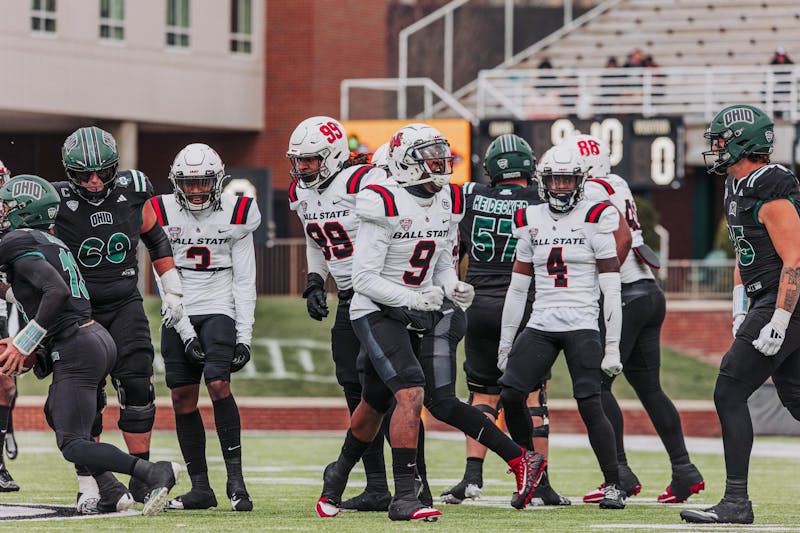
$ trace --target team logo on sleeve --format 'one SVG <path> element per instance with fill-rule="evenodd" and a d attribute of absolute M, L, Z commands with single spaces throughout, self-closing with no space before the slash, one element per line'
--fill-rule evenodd
<path fill-rule="evenodd" d="M 450 201 L 446 199 L 442 199 L 442 205 L 443 209 L 448 210 L 450 209 Z"/>
<path fill-rule="evenodd" d="M 69 200 L 65 203 L 70 210 L 75 211 L 77 210 L 79 206 L 79 202 L 75 200 Z"/>
<path fill-rule="evenodd" d="M 400 220 L 400 224 L 401 228 L 405 231 L 408 231 L 412 225 L 412 219 L 410 218 L 404 218 Z"/>

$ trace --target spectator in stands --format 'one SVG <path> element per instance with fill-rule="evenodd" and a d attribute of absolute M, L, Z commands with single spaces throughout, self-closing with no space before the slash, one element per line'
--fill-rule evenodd
<path fill-rule="evenodd" d="M 648 54 L 644 58 L 641 66 L 646 67 L 653 68 L 658 67 L 658 65 L 654 60 L 652 55 Z"/>
<path fill-rule="evenodd" d="M 606 63 L 605 68 L 618 68 L 619 66 L 617 58 L 614 56 L 609 56 Z"/>
<path fill-rule="evenodd" d="M 545 57 L 540 62 L 537 67 L 539 69 L 551 69 L 554 67 L 553 66 L 549 58 Z"/>
<path fill-rule="evenodd" d="M 778 46 L 775 51 L 774 55 L 770 63 L 772 65 L 789 64 L 793 64 L 793 62 L 786 53 L 784 47 Z"/>
<path fill-rule="evenodd" d="M 645 58 L 644 54 L 640 48 L 635 48 L 629 55 L 624 66 L 626 68 L 636 68 L 646 66 L 642 63 L 644 63 Z"/>

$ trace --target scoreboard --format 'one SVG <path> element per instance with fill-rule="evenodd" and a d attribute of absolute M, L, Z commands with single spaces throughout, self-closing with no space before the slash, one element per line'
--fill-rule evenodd
<path fill-rule="evenodd" d="M 645 117 L 638 115 L 620 115 L 611 117 L 598 117 L 590 119 L 571 117 L 543 120 L 518 121 L 500 120 L 485 120 L 480 123 L 473 144 L 473 181 L 486 181 L 483 165 L 483 157 L 488 146 L 495 137 L 507 133 L 515 133 L 529 142 L 533 148 L 537 159 L 548 149 L 570 136 L 582 133 L 592 135 L 601 139 L 609 146 L 612 172 L 625 178 L 633 191 L 664 187 L 679 188 L 684 176 L 684 127 L 681 117 Z"/>

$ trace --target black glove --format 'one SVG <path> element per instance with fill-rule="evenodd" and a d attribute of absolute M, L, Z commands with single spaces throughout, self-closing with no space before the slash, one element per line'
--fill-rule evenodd
<path fill-rule="evenodd" d="M 8 324 L 8 319 L 4 316 L 0 316 L 0 338 L 5 338 L 9 337 Z M 5 301 L 0 301 L 0 305 L 5 305 Z"/>
<path fill-rule="evenodd" d="M 234 350 L 234 355 L 231 364 L 231 371 L 235 373 L 242 369 L 250 360 L 251 356 L 250 352 L 250 348 L 247 344 L 241 343 L 237 343 Z"/>
<path fill-rule="evenodd" d="M 33 370 L 35 376 L 40 380 L 44 379 L 53 372 L 53 364 L 50 347 L 43 344 L 41 344 L 35 349 L 36 361 Z"/>
<path fill-rule="evenodd" d="M 187 360 L 195 364 L 202 364 L 205 362 L 206 356 L 200 343 L 197 337 L 193 337 L 184 342 L 184 354 Z"/>
<path fill-rule="evenodd" d="M 324 286 L 324 281 L 320 275 L 316 273 L 309 273 L 307 280 L 307 285 L 302 296 L 307 299 L 307 310 L 310 317 L 319 321 L 328 316 L 329 313 L 326 301 L 326 294 Z"/>

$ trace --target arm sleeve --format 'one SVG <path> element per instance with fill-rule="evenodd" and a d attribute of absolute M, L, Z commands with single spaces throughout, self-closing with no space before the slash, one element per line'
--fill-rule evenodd
<path fill-rule="evenodd" d="M 50 329 L 56 322 L 63 308 L 71 293 L 65 282 L 58 271 L 40 256 L 33 254 L 20 257 L 14 262 L 14 274 L 34 286 L 40 288 L 42 295 L 39 306 L 33 319 L 45 330 Z"/>
<path fill-rule="evenodd" d="M 369 220 L 362 219 L 356 240 L 353 261 L 353 287 L 355 291 L 362 294 L 374 302 L 392 307 L 398 307 L 409 306 L 415 295 L 413 291 L 401 287 L 382 278 L 381 273 L 390 242 L 391 228 L 384 225 L 379 225 Z"/>
<path fill-rule="evenodd" d="M 512 345 L 514 340 L 524 313 L 529 289 L 532 277 L 515 272 L 512 272 L 511 281 L 505 299 L 502 314 L 500 345 Z"/>
<path fill-rule="evenodd" d="M 606 348 L 610 347 L 619 351 L 619 344 L 621 335 L 622 319 L 621 294 L 620 276 L 619 272 L 606 272 L 599 274 L 599 283 L 603 296 L 603 312 L 606 330 L 605 340 Z"/>
<path fill-rule="evenodd" d="M 237 343 L 251 344 L 255 308 L 257 296 L 256 287 L 256 265 L 252 233 L 249 233 L 232 244 L 232 267 L 233 273 L 232 288 L 236 319 Z"/>
<path fill-rule="evenodd" d="M 310 237 L 306 236 L 306 245 L 307 271 L 309 273 L 318 273 L 323 280 L 327 279 L 329 271 L 324 255 L 318 244 L 314 241 Z"/>

